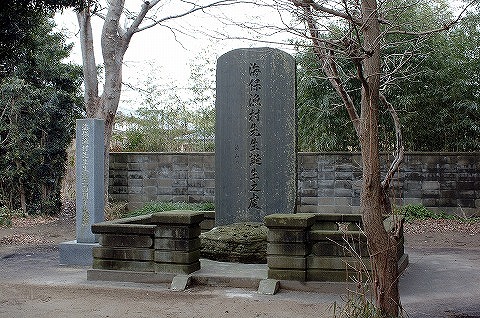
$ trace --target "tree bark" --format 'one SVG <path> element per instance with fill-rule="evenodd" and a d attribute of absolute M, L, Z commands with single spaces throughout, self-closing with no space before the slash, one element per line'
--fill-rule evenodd
<path fill-rule="evenodd" d="M 85 87 L 85 92 L 84 96 L 87 118 L 99 118 L 105 120 L 104 143 L 104 191 L 105 203 L 108 204 L 109 168 L 109 160 L 110 144 L 114 123 L 115 116 L 120 99 L 122 82 L 122 61 L 132 35 L 125 37 L 119 25 L 119 20 L 123 10 L 124 4 L 124 0 L 116 0 L 110 2 L 104 25 L 102 30 L 101 43 L 103 59 L 104 61 L 105 81 L 102 94 L 99 97 L 97 70 L 93 45 L 93 37 L 91 25 L 91 13 L 89 7 L 77 14 L 78 21 L 80 29 L 80 36 L 83 64 L 83 68 Z"/>
<path fill-rule="evenodd" d="M 385 211 L 383 191 L 380 174 L 379 146 L 378 133 L 378 116 L 381 63 L 380 56 L 380 28 L 377 9 L 377 2 L 373 0 L 361 1 L 363 22 L 362 31 L 364 38 L 366 57 L 363 61 L 363 69 L 366 85 L 362 85 L 360 128 L 360 139 L 363 167 L 362 191 L 360 198 L 360 209 L 363 216 L 364 227 L 368 242 L 374 280 L 373 285 L 376 304 L 384 316 L 397 318 L 399 311 L 398 272 L 397 264 L 396 239 L 385 230 L 383 222 L 383 215 Z"/>

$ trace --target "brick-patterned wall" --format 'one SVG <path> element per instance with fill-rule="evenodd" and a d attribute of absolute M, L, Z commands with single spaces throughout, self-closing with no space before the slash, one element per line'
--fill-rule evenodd
<path fill-rule="evenodd" d="M 110 170 L 109 193 L 112 200 L 128 202 L 127 208 L 131 210 L 143 206 L 145 202 L 158 201 L 213 202 L 215 188 L 214 153 L 110 153 Z"/>
<path fill-rule="evenodd" d="M 197 202 L 202 201 L 213 201 L 215 184 L 214 175 L 214 153 L 112 153 L 110 159 L 110 194 L 113 200 L 129 202 L 128 209 L 136 208 L 149 201 L 165 200 Z M 480 153 L 407 153 L 404 161 L 394 179 L 391 197 L 398 206 L 411 203 L 423 205 L 450 213 L 480 214 Z M 358 212 L 359 198 L 361 183 L 361 161 L 359 153 L 298 153 L 298 212 L 351 213 Z M 391 162 L 388 155 L 382 155 L 382 162 L 384 167 Z"/>

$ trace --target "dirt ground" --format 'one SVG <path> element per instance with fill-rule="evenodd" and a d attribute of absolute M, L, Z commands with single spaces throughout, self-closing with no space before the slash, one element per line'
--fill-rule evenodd
<path fill-rule="evenodd" d="M 74 286 L 57 282 L 39 285 L 22 283 L 27 277 L 22 276 L 35 270 L 41 275 L 43 268 L 50 266 L 58 266 L 58 243 L 75 239 L 75 228 L 74 221 L 69 215 L 56 218 L 26 218 L 15 219 L 11 227 L 0 227 L 0 263 L 3 267 L 0 276 L 0 317 L 210 317 L 332 317 L 332 303 L 340 300 L 335 296 L 320 299 L 313 293 L 306 293 L 283 291 L 274 297 L 264 296 L 249 290 L 202 287 L 195 287 L 181 293 L 170 292 L 167 285 L 142 285 L 118 283 L 109 283 L 102 286 L 80 283 Z M 477 255 L 480 250 L 480 223 L 464 223 L 447 220 L 427 220 L 405 225 L 405 245 L 412 250 L 431 250 L 437 248 L 474 251 Z M 86 268 L 61 268 L 65 275 L 74 274 Z"/>

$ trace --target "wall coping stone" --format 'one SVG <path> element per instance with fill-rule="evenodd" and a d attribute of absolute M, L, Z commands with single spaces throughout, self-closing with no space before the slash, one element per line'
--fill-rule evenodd
<path fill-rule="evenodd" d="M 112 233 L 127 234 L 142 234 L 153 235 L 156 226 L 148 224 L 150 222 L 151 214 L 145 215 L 126 218 L 119 219 L 92 224 L 91 228 L 93 234 L 108 234 Z"/>
<path fill-rule="evenodd" d="M 140 234 L 153 235 L 156 227 L 155 225 L 130 224 L 119 224 L 103 222 L 102 223 L 92 224 L 92 232 L 95 234 Z"/>
<path fill-rule="evenodd" d="M 321 221 L 342 222 L 362 222 L 362 218 L 361 214 L 335 214 L 327 213 L 329 214 L 321 213 L 316 213 L 315 216 L 316 221 Z"/>
<path fill-rule="evenodd" d="M 312 226 L 315 222 L 315 214 L 311 213 L 298 213 L 294 214 L 275 214 L 269 215 L 265 217 L 265 225 L 268 227 L 293 228 L 306 228 Z"/>
<path fill-rule="evenodd" d="M 152 215 L 150 220 L 152 223 L 181 224 L 198 224 L 204 220 L 204 213 L 199 211 L 177 210 L 173 210 L 171 211 L 159 212 Z"/>

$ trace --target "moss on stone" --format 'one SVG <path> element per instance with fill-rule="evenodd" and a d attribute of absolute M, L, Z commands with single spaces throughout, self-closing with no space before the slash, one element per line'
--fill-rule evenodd
<path fill-rule="evenodd" d="M 209 231 L 201 234 L 202 247 L 201 252 L 202 257 L 214 260 L 245 263 L 266 263 L 267 235 L 268 229 L 261 223 L 247 222 L 249 223 L 238 223 L 216 227 Z"/>

